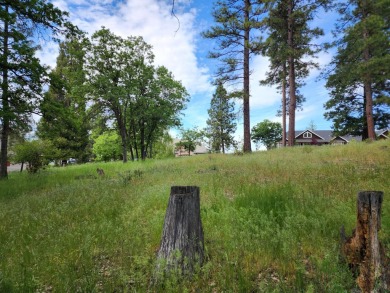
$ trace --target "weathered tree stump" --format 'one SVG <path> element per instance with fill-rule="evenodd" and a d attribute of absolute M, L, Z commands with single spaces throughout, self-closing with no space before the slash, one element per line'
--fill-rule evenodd
<path fill-rule="evenodd" d="M 390 283 L 389 260 L 386 256 L 384 249 L 378 238 L 378 232 L 381 227 L 381 207 L 383 199 L 383 192 L 379 191 L 363 191 L 358 193 L 357 202 L 357 221 L 356 226 L 351 237 L 347 238 L 345 236 L 344 228 L 342 228 L 341 235 L 342 241 L 341 252 L 350 267 L 357 276 L 356 282 L 363 293 L 374 292 L 387 292 L 390 288 Z"/>
<path fill-rule="evenodd" d="M 202 265 L 204 256 L 204 243 L 203 232 L 200 214 L 200 200 L 199 187 L 193 186 L 172 186 L 165 218 L 161 243 L 158 255 L 158 260 L 157 271 L 161 271 L 162 267 L 160 263 L 164 263 L 164 272 L 171 271 L 179 272 L 183 275 L 191 275 L 196 267 Z"/>

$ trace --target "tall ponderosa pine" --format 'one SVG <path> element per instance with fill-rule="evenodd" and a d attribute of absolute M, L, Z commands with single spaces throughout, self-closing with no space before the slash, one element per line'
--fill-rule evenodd
<path fill-rule="evenodd" d="M 268 44 L 269 48 L 266 51 L 271 60 L 271 69 L 276 70 L 276 79 L 281 81 L 285 90 L 288 85 L 288 100 L 284 103 L 288 104 L 289 125 L 288 130 L 288 142 L 289 146 L 294 146 L 295 120 L 295 113 L 303 99 L 299 94 L 298 89 L 302 84 L 302 80 L 307 77 L 311 68 L 319 66 L 316 63 L 308 59 L 320 51 L 320 47 L 313 44 L 313 40 L 323 34 L 322 30 L 318 28 L 313 28 L 309 25 L 318 10 L 321 6 L 326 6 L 327 0 L 320 1 L 308 0 L 281 0 L 270 2 L 270 14 L 268 22 L 268 27 L 271 33 L 268 39 Z M 284 81 L 287 76 L 288 82 Z"/>
<path fill-rule="evenodd" d="M 235 144 L 233 135 L 236 129 L 236 125 L 235 121 L 236 115 L 234 111 L 234 102 L 229 99 L 226 89 L 223 86 L 220 82 L 211 100 L 209 111 L 208 109 L 209 119 L 207 120 L 208 128 L 208 133 L 211 147 L 212 151 L 225 153 L 225 150 Z"/>
<path fill-rule="evenodd" d="M 372 1 L 374 0 L 355 1 L 351 0 L 337 6 L 342 17 L 340 23 L 336 28 L 335 34 L 343 36 L 335 44 L 338 50 L 331 64 L 333 69 L 328 78 L 326 86 L 330 89 L 331 99 L 325 104 L 326 112 L 325 117 L 334 123 L 333 127 L 336 132 L 342 134 L 350 133 L 361 136 L 365 139 L 375 139 L 375 125 L 379 128 L 388 127 L 390 122 L 390 61 L 389 24 L 390 6 L 388 0 Z"/>
<path fill-rule="evenodd" d="M 243 86 L 240 95 L 243 100 L 244 138 L 243 152 L 251 152 L 250 121 L 250 56 L 259 53 L 258 42 L 259 29 L 261 25 L 260 21 L 263 13 L 263 5 L 260 1 L 244 0 L 237 1 L 233 0 L 221 0 L 216 2 L 213 12 L 214 19 L 217 24 L 207 31 L 203 33 L 203 37 L 217 40 L 217 47 L 210 53 L 210 57 L 218 59 L 222 63 L 217 73 L 218 78 L 223 81 L 232 82 L 243 81 Z"/>
<path fill-rule="evenodd" d="M 85 52 L 83 51 L 84 45 L 82 39 L 68 40 L 60 44 L 60 50 L 56 67 L 51 73 L 51 82 L 49 90 L 44 96 L 44 100 L 41 106 L 42 118 L 38 125 L 38 136 L 42 139 L 50 140 L 54 146 L 60 151 L 61 159 L 66 159 L 71 157 L 76 158 L 79 162 L 83 162 L 87 161 L 89 153 L 87 147 L 89 143 L 88 130 L 88 121 L 86 113 L 86 104 L 84 84 L 86 80 L 85 73 L 83 69 Z"/>
<path fill-rule="evenodd" d="M 289 109 L 289 97 L 288 93 L 289 89 L 289 68 L 288 63 L 289 51 L 288 40 L 289 24 L 287 14 L 288 16 L 288 7 L 284 1 L 272 1 L 268 3 L 269 14 L 264 20 L 264 21 L 269 33 L 265 41 L 261 43 L 262 54 L 268 57 L 270 62 L 269 70 L 266 74 L 266 79 L 260 81 L 260 85 L 277 85 L 277 89 L 282 93 L 282 102 L 281 109 L 277 114 L 282 116 L 282 145 L 285 146 L 287 139 L 286 135 L 287 129 L 287 122 L 286 122 Z M 296 109 L 301 108 L 305 98 L 299 93 L 298 88 L 303 85 L 302 80 L 307 76 L 309 67 L 313 66 L 313 64 L 297 59 L 295 62 L 294 67 L 296 71 L 295 74 L 295 89 Z"/>
<path fill-rule="evenodd" d="M 37 100 L 42 92 L 42 80 L 45 70 L 40 64 L 34 53 L 38 47 L 33 43 L 36 39 L 37 33 L 44 34 L 53 33 L 54 35 L 67 32 L 75 28 L 67 21 L 67 14 L 56 8 L 52 4 L 45 0 L 28 1 L 16 0 L 5 0 L 0 2 L 0 48 L 1 56 L 0 60 L 1 82 L 1 101 L 0 116 L 2 128 L 1 135 L 0 178 L 7 178 L 8 137 L 14 124 L 26 124 L 33 110 L 37 108 Z"/>

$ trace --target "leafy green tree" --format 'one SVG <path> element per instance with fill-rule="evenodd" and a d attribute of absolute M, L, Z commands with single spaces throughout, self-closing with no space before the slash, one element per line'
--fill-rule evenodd
<path fill-rule="evenodd" d="M 0 26 L 1 30 L 0 39 L 0 49 L 1 101 L 0 116 L 2 128 L 1 135 L 0 178 L 7 178 L 8 137 L 13 126 L 20 124 L 27 125 L 32 111 L 37 108 L 37 101 L 42 92 L 42 81 L 45 74 L 45 69 L 39 62 L 35 56 L 37 37 L 44 34 L 54 36 L 77 31 L 67 20 L 67 14 L 54 6 L 46 0 L 27 1 L 17 0 L 6 0 L 0 2 Z"/>
<path fill-rule="evenodd" d="M 261 143 L 262 144 L 269 150 L 276 147 L 277 143 L 282 139 L 282 126 L 280 123 L 276 122 L 271 122 L 271 121 L 267 119 L 259 123 L 252 128 L 252 140 L 257 144 Z"/>
<path fill-rule="evenodd" d="M 132 159 L 137 158 L 145 159 L 148 149 L 151 157 L 153 144 L 169 126 L 179 126 L 178 116 L 188 100 L 188 94 L 180 82 L 175 80 L 170 72 L 164 67 L 153 67 L 154 57 L 150 47 L 141 37 L 129 37 L 125 39 L 115 35 L 107 29 L 103 28 L 92 35 L 88 56 L 87 68 L 89 79 L 89 93 L 96 106 L 100 107 L 101 111 L 113 118 L 122 141 L 123 162 L 127 162 L 127 151 L 130 150 Z"/>
<path fill-rule="evenodd" d="M 234 110 L 234 102 L 229 99 L 226 89 L 223 87 L 222 83 L 218 83 L 217 89 L 213 95 L 210 105 L 210 109 L 208 110 L 209 118 L 207 121 L 208 127 L 208 136 L 210 140 L 211 149 L 212 151 L 225 153 L 225 150 L 231 146 L 235 143 L 233 135 L 236 129 L 236 125 L 235 120 L 236 116 Z"/>
<path fill-rule="evenodd" d="M 42 139 L 51 140 L 55 146 L 61 151 L 63 160 L 71 157 L 76 158 L 78 162 L 88 162 L 89 152 L 88 118 L 86 112 L 86 104 L 84 84 L 86 80 L 85 73 L 83 69 L 85 53 L 83 49 L 83 38 L 78 39 L 70 39 L 60 44 L 60 51 L 57 60 L 57 65 L 50 75 L 50 86 L 49 90 L 45 95 L 41 107 L 42 117 L 38 125 L 38 136 Z"/>
<path fill-rule="evenodd" d="M 100 109 L 99 105 L 94 104 L 96 105 L 93 105 L 87 109 L 87 116 L 89 119 L 89 124 L 91 129 L 90 138 L 92 140 L 96 139 L 99 136 L 105 132 L 110 130 L 110 127 L 108 126 L 110 117 L 101 112 Z"/>
<path fill-rule="evenodd" d="M 181 82 L 175 80 L 172 74 L 164 66 L 160 66 L 137 77 L 139 92 L 134 96 L 130 108 L 129 121 L 128 123 L 130 132 L 129 134 L 131 145 L 131 153 L 133 160 L 135 151 L 137 158 L 145 159 L 148 153 L 149 158 L 153 156 L 153 146 L 163 135 L 167 128 L 174 126 L 180 126 L 179 113 L 185 106 L 185 102 L 188 101 L 186 89 L 182 86 Z"/>
<path fill-rule="evenodd" d="M 182 129 L 181 132 L 181 137 L 180 142 L 176 143 L 176 147 L 180 147 L 178 148 L 184 147 L 184 149 L 188 151 L 188 155 L 196 149 L 196 146 L 201 145 L 202 141 L 203 141 L 204 135 L 203 131 L 201 131 L 196 127 L 192 129 Z"/>
<path fill-rule="evenodd" d="M 135 78 L 138 69 L 143 70 L 150 66 L 153 59 L 153 55 L 151 51 L 151 47 L 143 41 L 142 37 L 129 37 L 125 39 L 115 35 L 110 30 L 103 27 L 103 28 L 93 34 L 91 38 L 91 44 L 87 51 L 90 53 L 87 56 L 87 67 L 89 93 L 95 105 L 100 107 L 102 112 L 106 112 L 114 119 L 122 141 L 122 148 L 123 162 L 127 162 L 128 138 L 128 129 L 127 122 L 131 100 L 134 96 L 135 84 L 137 82 Z"/>
<path fill-rule="evenodd" d="M 153 152 L 153 158 L 158 159 L 162 159 L 174 157 L 174 148 L 175 148 L 172 137 L 171 137 L 167 131 L 165 131 L 163 135 L 154 143 Z"/>
<path fill-rule="evenodd" d="M 106 161 L 115 160 L 119 159 L 122 155 L 121 146 L 121 138 L 116 132 L 111 130 L 104 133 L 96 138 L 93 147 L 92 151 L 95 156 L 97 161 Z"/>
<path fill-rule="evenodd" d="M 390 75 L 389 71 L 390 65 L 389 21 L 390 9 L 389 2 L 385 0 L 373 1 L 374 0 L 360 1 L 351 0 L 342 3 L 337 6 L 341 16 L 340 24 L 336 28 L 335 34 L 342 36 L 333 45 L 337 46 L 337 53 L 332 60 L 330 73 L 327 77 L 327 87 L 330 91 L 331 98 L 325 105 L 326 110 L 325 117 L 334 123 L 333 128 L 336 133 L 362 135 L 362 138 L 375 139 L 375 126 L 382 128 L 388 127 L 390 123 Z"/>
<path fill-rule="evenodd" d="M 260 28 L 261 24 L 260 20 L 263 13 L 263 5 L 261 1 L 242 0 L 238 1 L 232 0 L 219 0 L 214 4 L 215 6 L 212 14 L 217 25 L 213 26 L 210 30 L 204 32 L 203 37 L 216 40 L 217 48 L 210 52 L 209 57 L 217 59 L 221 62 L 221 66 L 217 72 L 218 78 L 224 82 L 236 82 L 241 79 L 243 83 L 242 91 L 237 93 L 243 100 L 244 138 L 244 144 L 243 148 L 244 152 L 251 152 L 250 125 L 250 59 L 251 55 L 259 53 L 258 40 L 258 33 L 255 31 Z"/>

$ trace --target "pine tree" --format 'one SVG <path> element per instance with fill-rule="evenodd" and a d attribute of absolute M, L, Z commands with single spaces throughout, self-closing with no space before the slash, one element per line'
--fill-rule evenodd
<path fill-rule="evenodd" d="M 35 56 L 37 35 L 47 34 L 51 33 L 54 37 L 59 34 L 64 34 L 77 31 L 67 20 L 67 14 L 56 8 L 52 4 L 45 0 L 28 1 L 16 0 L 6 0 L 0 2 L 0 50 L 1 54 L 0 63 L 1 85 L 1 101 L 0 116 L 2 128 L 1 135 L 0 178 L 7 178 L 8 138 L 14 124 L 28 124 L 32 111 L 37 109 L 38 104 L 37 102 L 42 93 L 42 80 L 45 73 L 45 68 L 40 65 L 39 61 Z"/>
<path fill-rule="evenodd" d="M 260 21 L 263 13 L 263 5 L 260 1 L 242 0 L 238 1 L 230 0 L 220 0 L 215 3 L 213 14 L 214 19 L 217 24 L 207 31 L 203 33 L 204 37 L 217 40 L 217 47 L 210 53 L 210 57 L 217 59 L 221 62 L 221 66 L 217 72 L 218 79 L 224 82 L 232 82 L 243 81 L 242 90 L 239 94 L 243 101 L 244 137 L 244 141 L 243 152 L 251 152 L 250 123 L 250 79 L 250 59 L 251 55 L 259 53 L 258 40 L 258 30 L 261 25 Z"/>
<path fill-rule="evenodd" d="M 289 89 L 289 78 L 288 74 L 289 70 L 288 61 L 289 52 L 288 48 L 288 13 L 286 3 L 282 1 L 271 1 L 268 7 L 269 13 L 264 21 L 269 32 L 268 36 L 265 41 L 261 44 L 263 55 L 269 58 L 270 64 L 269 70 L 266 74 L 266 78 L 260 81 L 260 85 L 277 85 L 277 89 L 282 93 L 281 108 L 277 114 L 282 116 L 282 145 L 285 146 L 287 139 L 286 135 L 287 127 L 286 119 L 288 115 L 289 101 L 289 97 L 288 93 Z M 308 69 L 313 66 L 317 66 L 314 63 L 303 62 L 299 59 L 295 61 L 294 68 L 296 69 L 295 78 L 295 85 L 296 89 L 295 93 L 296 101 L 296 109 L 301 109 L 305 99 L 299 92 L 299 88 L 304 85 L 303 80 L 308 74 Z"/>
<path fill-rule="evenodd" d="M 208 134 L 212 151 L 225 153 L 226 149 L 234 145 L 234 139 L 233 135 L 236 129 L 235 117 L 234 108 L 234 102 L 229 99 L 226 89 L 223 87 L 222 83 L 218 83 L 218 86 L 211 100 L 209 111 L 208 109 L 209 119 L 207 120 L 208 128 Z"/>
<path fill-rule="evenodd" d="M 296 0 L 279 0 L 269 2 L 269 15 L 266 21 L 270 34 L 263 45 L 263 53 L 270 58 L 271 64 L 270 71 L 267 78 L 262 84 L 281 84 L 283 98 L 282 102 L 283 106 L 282 108 L 283 122 L 285 119 L 285 110 L 289 116 L 289 133 L 288 142 L 290 146 L 294 146 L 295 120 L 295 113 L 305 100 L 299 93 L 299 87 L 303 85 L 304 78 L 307 77 L 311 68 L 318 67 L 318 63 L 308 60 L 308 57 L 314 57 L 319 51 L 319 46 L 314 45 L 312 41 L 324 33 L 320 28 L 311 28 L 308 23 L 314 18 L 315 14 L 321 6 L 326 6 L 328 1 Z M 282 126 L 285 129 L 285 121 Z"/>
<path fill-rule="evenodd" d="M 326 85 L 332 98 L 324 105 L 327 110 L 325 117 L 334 123 L 333 127 L 335 132 L 343 134 L 349 133 L 362 136 L 371 140 L 375 139 L 375 124 L 378 128 L 388 127 L 390 120 L 389 108 L 390 104 L 390 75 L 389 71 L 390 65 L 389 24 L 390 6 L 388 0 L 369 0 L 359 1 L 351 0 L 337 6 L 342 16 L 334 34 L 343 36 L 335 42 L 338 50 L 331 64 L 332 71 L 328 76 Z"/>
<path fill-rule="evenodd" d="M 83 67 L 85 63 L 84 59 L 85 55 L 83 38 L 64 41 L 61 45 L 56 67 L 51 73 L 51 82 L 49 90 L 44 96 L 44 100 L 41 106 L 42 118 L 38 125 L 38 135 L 40 138 L 52 141 L 54 147 L 60 150 L 61 155 L 61 159 L 66 159 L 71 157 L 75 158 L 80 162 L 84 162 L 88 160 L 89 150 L 88 121 L 86 111 L 85 85 L 86 77 Z"/>

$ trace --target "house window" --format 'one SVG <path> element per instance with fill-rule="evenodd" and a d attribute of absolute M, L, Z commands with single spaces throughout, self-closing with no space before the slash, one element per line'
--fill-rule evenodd
<path fill-rule="evenodd" d="M 303 138 L 312 138 L 312 133 L 308 132 L 307 132 L 303 134 Z"/>

